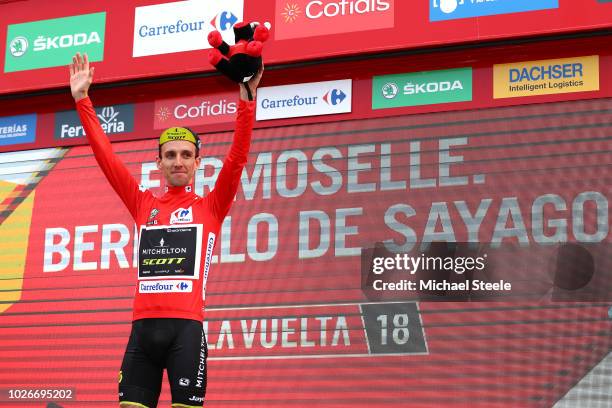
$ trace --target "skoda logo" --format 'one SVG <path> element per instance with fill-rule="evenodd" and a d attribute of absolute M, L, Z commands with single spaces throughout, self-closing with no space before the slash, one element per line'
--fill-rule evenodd
<path fill-rule="evenodd" d="M 382 90 L 382 95 L 387 99 L 391 99 L 395 98 L 398 92 L 398 85 L 392 82 L 390 82 L 383 85 Z"/>
<path fill-rule="evenodd" d="M 28 41 L 25 37 L 19 36 L 20 37 L 15 37 L 10 43 L 10 50 L 11 54 L 15 57 L 19 57 L 25 54 L 28 48 Z"/>

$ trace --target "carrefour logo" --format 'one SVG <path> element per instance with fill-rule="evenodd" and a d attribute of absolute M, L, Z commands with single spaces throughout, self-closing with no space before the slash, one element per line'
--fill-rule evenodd
<path fill-rule="evenodd" d="M 230 11 L 222 11 L 213 18 L 210 23 L 216 30 L 221 31 L 225 31 L 233 28 L 233 26 L 238 22 L 238 18 Z"/>
<path fill-rule="evenodd" d="M 324 94 L 323 99 L 326 103 L 333 105 L 337 105 L 343 102 L 346 98 L 346 94 L 340 89 L 332 89 Z"/>
<path fill-rule="evenodd" d="M 262 88 L 258 90 L 257 120 L 263 120 L 270 119 L 344 113 L 351 111 L 351 100 L 352 84 L 351 80 L 341 80 L 339 81 L 331 81 L 289 85 Z"/>
<path fill-rule="evenodd" d="M 558 0 L 430 0 L 430 21 L 440 21 L 494 15 L 559 8 Z"/>
<path fill-rule="evenodd" d="M 139 283 L 139 293 L 188 293 L 192 292 L 193 288 L 193 282 L 189 280 L 185 281 L 181 280 L 167 280 L 147 281 L 141 280 Z"/>
<path fill-rule="evenodd" d="M 211 2 L 193 1 L 179 1 L 136 7 L 135 14 L 132 56 L 137 57 L 205 49 L 210 48 L 206 36 L 213 30 L 218 30 L 228 44 L 234 44 L 234 37 L 232 27 L 243 18 L 244 0 L 224 0 Z"/>

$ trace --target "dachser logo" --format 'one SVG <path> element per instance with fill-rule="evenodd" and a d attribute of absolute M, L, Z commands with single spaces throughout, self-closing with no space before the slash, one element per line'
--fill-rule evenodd
<path fill-rule="evenodd" d="M 276 0 L 276 39 L 299 38 L 332 34 L 394 27 L 394 0 Z"/>

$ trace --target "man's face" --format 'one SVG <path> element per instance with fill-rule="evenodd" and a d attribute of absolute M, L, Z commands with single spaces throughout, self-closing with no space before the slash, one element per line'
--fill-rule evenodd
<path fill-rule="evenodd" d="M 191 183 L 200 164 L 200 157 L 196 157 L 196 148 L 194 144 L 190 142 L 182 140 L 165 142 L 161 147 L 161 157 L 156 160 L 158 169 L 162 171 L 167 184 L 171 186 L 184 186 Z"/>

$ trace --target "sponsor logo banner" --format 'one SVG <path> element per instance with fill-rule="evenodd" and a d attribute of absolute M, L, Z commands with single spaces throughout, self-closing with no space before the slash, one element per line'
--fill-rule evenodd
<path fill-rule="evenodd" d="M 164 129 L 177 126 L 189 126 L 231 122 L 235 120 L 235 114 L 237 111 L 237 96 L 235 92 L 228 92 L 219 94 L 159 100 L 155 102 L 154 113 L 154 129 Z"/>
<path fill-rule="evenodd" d="M 192 292 L 193 288 L 193 282 L 188 280 L 160 280 L 156 281 L 139 281 L 139 293 L 187 293 Z"/>
<path fill-rule="evenodd" d="M 4 72 L 11 72 L 66 65 L 71 61 L 72 57 L 76 52 L 87 53 L 91 62 L 103 61 L 104 47 L 105 24 L 106 12 L 96 13 L 10 25 L 8 25 Z"/>
<path fill-rule="evenodd" d="M 599 56 L 586 56 L 581 57 L 523 62 L 508 64 L 500 64 L 494 65 L 494 99 L 540 95 L 567 93 L 599 90 Z"/>
<path fill-rule="evenodd" d="M 204 323 L 209 350 L 215 350 L 216 359 L 245 359 L 273 357 L 280 359 L 300 357 L 331 358 L 343 356 L 408 355 L 425 355 L 429 353 L 420 312 L 416 302 L 390 302 L 340 305 L 304 305 L 289 308 L 274 306 L 261 310 L 241 310 L 207 311 L 209 317 Z M 271 319 L 270 312 L 274 313 Z"/>
<path fill-rule="evenodd" d="M 351 112 L 352 90 L 352 79 L 329 81 L 259 88 L 256 116 L 257 120 L 262 120 L 344 113 Z"/>
<path fill-rule="evenodd" d="M 136 8 L 133 42 L 133 56 L 138 57 L 204 49 L 211 48 L 207 40 L 208 33 L 217 29 L 222 35 L 225 41 L 230 44 L 234 43 L 233 25 L 243 19 L 244 0 L 216 0 L 207 2 L 191 1 L 183 1 L 145 6 Z"/>
<path fill-rule="evenodd" d="M 284 39 L 299 38 L 351 32 L 371 30 L 394 27 L 394 0 L 276 0 L 275 11 L 275 39 Z"/>
<path fill-rule="evenodd" d="M 100 121 L 101 126 L 107 135 L 132 132 L 134 124 L 134 109 L 133 104 L 124 104 L 95 108 L 96 113 Z M 79 138 L 85 137 L 85 133 L 77 112 L 73 111 L 67 111 L 57 112 L 55 116 L 54 135 L 56 140 Z"/>
<path fill-rule="evenodd" d="M 0 117 L 0 146 L 12 145 L 26 143 L 31 143 L 35 141 L 36 132 L 37 114 L 25 114 L 27 115 L 22 115 L 6 117 Z"/>
<path fill-rule="evenodd" d="M 446 103 L 472 100 L 472 67 L 399 74 L 373 77 L 372 100 L 372 109 L 378 109 Z"/>
<path fill-rule="evenodd" d="M 430 0 L 430 21 L 438 21 L 477 17 L 522 12 L 550 9 L 556 9 L 559 7 L 558 0 Z"/>

